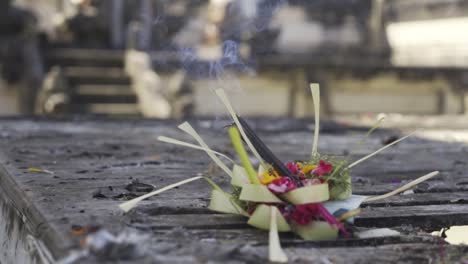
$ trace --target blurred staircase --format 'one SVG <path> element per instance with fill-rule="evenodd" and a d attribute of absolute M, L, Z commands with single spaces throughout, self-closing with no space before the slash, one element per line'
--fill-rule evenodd
<path fill-rule="evenodd" d="M 48 95 L 44 97 L 42 104 L 47 104 L 47 98 L 51 98 L 50 95 L 59 93 L 63 95 L 64 100 L 54 100 L 57 102 L 49 102 L 46 112 L 52 113 L 85 114 L 103 114 L 134 115 L 139 114 L 137 106 L 137 98 L 131 87 L 131 81 L 124 70 L 124 51 L 120 50 L 92 49 L 77 49 L 67 48 L 65 49 L 54 49 L 49 51 L 46 56 L 46 62 L 49 68 L 59 68 L 63 82 L 57 87 L 50 87 L 46 88 Z"/>

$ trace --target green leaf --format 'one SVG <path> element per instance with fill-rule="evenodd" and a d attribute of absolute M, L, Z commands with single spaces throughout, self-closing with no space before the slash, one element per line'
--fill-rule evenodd
<path fill-rule="evenodd" d="M 233 145 L 246 171 L 248 177 L 250 181 L 250 183 L 255 184 L 260 184 L 256 172 L 253 167 L 251 163 L 248 155 L 243 145 L 241 137 L 238 128 L 234 126 L 232 126 L 228 128 L 228 132 L 231 139 Z"/>
<path fill-rule="evenodd" d="M 242 188 L 240 196 L 240 200 L 247 201 L 263 203 L 284 203 L 272 193 L 270 191 L 266 186 L 258 184 L 247 184 L 242 186 Z"/>
<path fill-rule="evenodd" d="M 330 200 L 344 200 L 348 198 L 352 195 L 352 190 L 351 186 L 352 186 L 350 173 L 341 170 L 338 176 L 340 176 L 330 180 L 327 179 L 327 183 L 328 182 L 332 184 L 330 188 Z M 330 177 L 333 178 L 334 174 Z"/>
<path fill-rule="evenodd" d="M 329 200 L 329 188 L 328 184 L 324 183 L 325 184 L 320 184 L 309 186 L 298 188 L 281 195 L 282 198 L 295 205 L 299 205 L 303 204 L 323 202 Z"/>
<path fill-rule="evenodd" d="M 233 167 L 233 176 L 231 180 L 231 184 L 232 186 L 241 187 L 246 184 L 249 184 L 250 182 L 249 178 L 248 178 L 246 170 L 243 167 L 236 164 Z"/>
<path fill-rule="evenodd" d="M 209 207 L 208 208 L 214 211 L 224 213 L 240 215 L 248 216 L 248 213 L 240 207 L 230 195 L 222 191 L 220 191 L 216 189 L 214 189 L 211 194 L 211 198 Z"/>
<path fill-rule="evenodd" d="M 322 221 L 313 221 L 306 225 L 293 225 L 293 231 L 305 240 L 312 241 L 319 241 L 334 240 L 337 238 L 339 229 L 335 226 L 329 224 L 329 223 Z"/>
<path fill-rule="evenodd" d="M 270 230 L 270 217 L 271 211 L 270 206 L 262 204 L 261 204 L 259 205 L 258 205 L 253 213 L 250 217 L 248 222 L 247 223 L 252 226 L 263 230 Z M 276 215 L 276 220 L 279 232 L 287 232 L 291 231 L 291 228 L 281 213 L 280 213 Z"/>

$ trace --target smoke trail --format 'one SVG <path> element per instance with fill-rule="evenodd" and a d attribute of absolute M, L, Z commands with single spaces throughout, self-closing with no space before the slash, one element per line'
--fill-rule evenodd
<path fill-rule="evenodd" d="M 254 22 L 254 30 L 257 32 L 263 31 L 267 29 L 270 22 L 272 18 L 278 11 L 281 7 L 288 5 L 288 0 L 260 0 L 257 7 L 257 11 L 256 18 Z"/>
<path fill-rule="evenodd" d="M 241 87 L 238 74 L 244 74 L 255 75 L 255 71 L 250 67 L 249 63 L 240 56 L 240 43 L 244 40 L 244 36 L 260 33 L 262 31 L 267 30 L 271 20 L 280 8 L 288 4 L 288 0 L 232 0 L 230 4 L 226 8 L 226 16 L 221 29 L 222 42 L 221 47 L 222 53 L 219 59 L 208 61 L 200 59 L 196 53 L 196 48 L 182 48 L 179 55 L 181 60 L 181 65 L 189 75 L 195 78 L 208 78 L 212 81 L 208 83 L 208 88 L 212 91 L 218 88 L 222 88 L 231 93 L 238 94 L 232 98 L 241 98 L 248 96 Z M 214 98 L 208 99 L 210 107 L 214 113 L 222 113 L 223 106 Z M 221 117 L 215 114 L 215 119 L 217 120 Z"/>
<path fill-rule="evenodd" d="M 288 4 L 288 0 L 232 0 L 227 6 L 225 20 L 221 27 L 222 43 L 222 55 L 219 60 L 209 61 L 204 61 L 198 58 L 194 48 L 184 48 L 180 49 L 181 66 L 192 76 L 198 78 L 207 77 L 211 79 L 220 79 L 226 73 L 226 69 L 231 69 L 237 72 L 254 74 L 254 72 L 240 56 L 239 47 L 242 40 L 242 36 L 250 32 L 253 34 L 266 30 L 272 18 L 280 8 Z"/>
<path fill-rule="evenodd" d="M 241 72 L 245 72 L 249 70 L 248 66 L 241 60 L 240 56 L 237 43 L 231 40 L 227 40 L 223 42 L 222 47 L 223 55 L 219 60 L 210 62 L 209 76 L 213 79 L 217 79 L 221 78 L 226 68 L 231 68 L 234 70 Z"/>
<path fill-rule="evenodd" d="M 243 34 L 247 32 L 258 33 L 267 29 L 271 20 L 281 7 L 288 5 L 288 0 L 232 0 L 228 5 L 226 11 L 225 18 L 227 25 L 223 27 L 223 35 L 236 35 Z"/>

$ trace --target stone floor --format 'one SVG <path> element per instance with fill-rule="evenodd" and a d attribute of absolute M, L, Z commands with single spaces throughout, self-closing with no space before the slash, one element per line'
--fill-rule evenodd
<path fill-rule="evenodd" d="M 17 101 L 17 97 L 15 89 L 12 87 L 8 87 L 0 78 L 0 115 L 4 116 L 5 115 L 10 115 L 19 114 L 18 110 Z"/>
<path fill-rule="evenodd" d="M 0 199 L 2 207 L 2 217 L 0 233 L 6 232 L 10 235 L 0 237 L 0 256 L 8 256 L 10 260 L 21 255 L 33 263 L 60 260 L 69 263 L 83 254 L 82 245 L 88 231 L 100 228 L 123 238 L 127 243 L 117 244 L 103 250 L 93 250 L 78 263 L 115 263 L 115 258 L 126 258 L 122 263 L 249 263 L 267 262 L 268 234 L 249 227 L 244 219 L 234 216 L 211 213 L 206 207 L 209 200 L 210 186 L 202 181 L 191 183 L 144 201 L 135 209 L 124 215 L 117 204 L 137 195 L 202 173 L 224 187 L 228 186 L 229 178 L 213 165 L 205 154 L 198 151 L 158 142 L 156 136 L 165 135 L 189 141 L 189 137 L 176 129 L 178 121 L 115 119 L 93 119 L 79 118 L 71 120 L 19 119 L 11 118 L 0 120 Z M 425 127 L 414 136 L 353 169 L 353 193 L 370 195 L 382 194 L 433 170 L 440 170 L 439 176 L 417 186 L 413 191 L 364 206 L 356 222 L 357 229 L 386 227 L 399 231 L 400 235 L 366 239 L 350 238 L 324 242 L 305 242 L 292 235 L 282 235 L 281 242 L 291 262 L 298 263 L 458 263 L 468 260 L 468 247 L 449 245 L 442 238 L 431 236 L 430 232 L 452 225 L 468 225 L 468 186 L 467 181 L 468 125 L 449 126 L 455 121 L 436 117 L 399 120 L 404 126 L 400 129 L 397 120 L 390 118 L 391 129 L 379 129 L 360 148 L 355 145 L 367 132 L 367 127 L 355 125 L 360 122 L 322 122 L 319 152 L 356 160 L 415 127 Z M 248 120 L 264 140 L 283 161 L 303 159 L 309 155 L 313 134 L 310 120 L 256 118 Z M 231 122 L 227 118 L 191 120 L 192 124 L 212 148 L 231 156 L 235 156 L 223 127 Z M 39 168 L 47 172 L 34 172 L 29 168 Z"/>

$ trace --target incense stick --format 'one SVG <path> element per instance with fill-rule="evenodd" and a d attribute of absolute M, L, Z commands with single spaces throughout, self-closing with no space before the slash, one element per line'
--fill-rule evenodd
<path fill-rule="evenodd" d="M 257 151 L 246 134 L 241 124 L 238 119 L 237 115 L 234 110 L 224 90 L 222 89 L 217 89 L 215 92 L 227 109 L 238 128 L 247 145 L 256 158 L 257 158 L 263 167 L 265 168 L 267 167 L 262 158 Z"/>
<path fill-rule="evenodd" d="M 193 128 L 188 122 L 185 122 L 178 126 L 178 128 L 190 135 L 203 147 L 207 149 L 211 149 L 209 147 L 201 137 Z M 215 163 L 226 173 L 232 178 L 233 173 L 232 172 L 217 156 L 213 154 L 213 151 L 206 151 L 205 149 L 206 152 Z"/>
<path fill-rule="evenodd" d="M 246 121 L 242 117 L 238 117 L 239 122 L 240 122 L 244 129 L 248 138 L 253 142 L 255 142 L 256 148 L 260 154 L 263 159 L 267 162 L 281 175 L 285 176 L 289 178 L 296 183 L 297 186 L 303 186 L 302 182 L 292 174 L 292 173 L 284 164 L 280 159 L 276 157 L 273 153 L 263 142 L 255 133 Z"/>
<path fill-rule="evenodd" d="M 384 150 L 400 142 L 416 133 L 418 130 L 415 131 L 391 143 L 383 147 L 368 155 L 354 162 L 347 167 L 350 169 L 360 163 L 370 158 Z"/>

